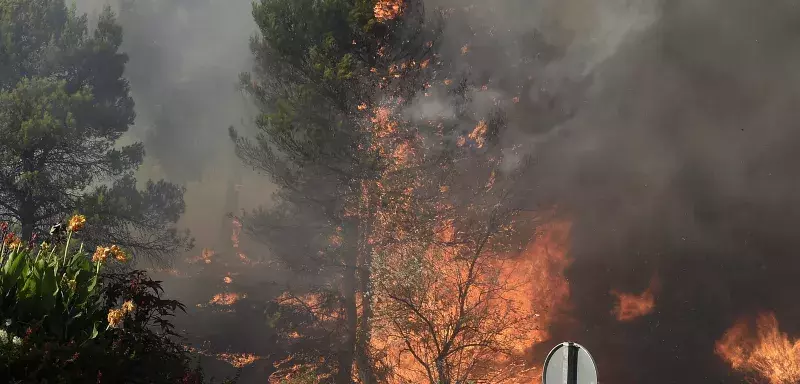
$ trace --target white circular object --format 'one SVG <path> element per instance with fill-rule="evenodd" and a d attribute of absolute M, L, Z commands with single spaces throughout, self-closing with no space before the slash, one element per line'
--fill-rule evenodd
<path fill-rule="evenodd" d="M 564 342 L 552 349 L 545 360 L 542 378 L 544 384 L 597 384 L 597 371 L 595 363 L 592 357 L 584 347 L 576 343 L 568 342 Z"/>

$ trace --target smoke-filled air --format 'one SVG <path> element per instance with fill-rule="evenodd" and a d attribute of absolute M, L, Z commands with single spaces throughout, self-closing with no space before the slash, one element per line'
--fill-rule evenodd
<path fill-rule="evenodd" d="M 0 0 L 0 383 L 526 384 L 543 382 L 548 352 L 566 340 L 590 350 L 600 383 L 800 383 L 800 226 L 800 6 L 795 1 L 695 0 L 79 0 Z"/>

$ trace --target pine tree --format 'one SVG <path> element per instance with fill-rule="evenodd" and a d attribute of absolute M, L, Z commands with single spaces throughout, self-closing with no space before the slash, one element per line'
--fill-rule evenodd
<path fill-rule="evenodd" d="M 0 3 L 0 165 L 0 219 L 19 223 L 24 238 L 45 232 L 49 227 L 75 211 L 86 215 L 89 224 L 84 234 L 89 246 L 94 240 L 112 241 L 134 252 L 160 260 L 190 244 L 189 235 L 176 232 L 175 223 L 184 210 L 183 189 L 162 181 L 148 181 L 143 189 L 138 188 L 134 173 L 145 155 L 142 143 L 123 144 L 123 136 L 135 119 L 134 107 L 127 80 L 123 77 L 127 56 L 119 51 L 123 33 L 109 8 L 101 14 L 96 28 L 90 32 L 85 15 L 78 15 L 74 8 L 68 9 L 63 0 L 10 0 Z"/>

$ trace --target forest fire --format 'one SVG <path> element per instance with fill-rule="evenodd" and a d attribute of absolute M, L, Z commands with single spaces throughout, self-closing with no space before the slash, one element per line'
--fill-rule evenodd
<path fill-rule="evenodd" d="M 403 0 L 381 0 L 376 3 L 374 7 L 374 15 L 377 20 L 381 22 L 385 22 L 396 18 L 402 13 L 404 4 Z"/>
<path fill-rule="evenodd" d="M 212 263 L 215 253 L 212 249 L 208 248 L 203 248 L 200 255 L 192 258 L 188 258 L 186 261 L 190 264 L 201 263 L 208 264 Z"/>
<path fill-rule="evenodd" d="M 389 287 L 389 297 L 379 297 L 376 305 L 377 325 L 383 318 L 409 325 L 394 328 L 383 323 L 372 339 L 373 350 L 381 352 L 383 364 L 392 368 L 393 376 L 391 383 L 429 382 L 436 361 L 443 360 L 450 368 L 448 374 L 464 380 L 479 378 L 494 383 L 522 384 L 532 382 L 541 376 L 538 366 L 531 366 L 526 355 L 531 348 L 549 338 L 548 328 L 567 308 L 569 296 L 569 285 L 562 274 L 569 263 L 567 256 L 570 222 L 554 221 L 538 228 L 533 239 L 520 254 L 504 258 L 489 258 L 477 261 L 472 268 L 477 271 L 474 285 L 464 284 L 470 280 L 470 267 L 462 264 L 460 251 L 427 249 L 424 262 L 436 264 L 433 275 L 411 278 L 421 285 L 420 296 L 409 299 L 396 308 L 397 297 L 392 297 L 395 287 Z M 454 346 L 452 354 L 433 346 L 448 342 L 454 324 L 463 323 L 469 330 L 449 341 Z M 402 311 L 404 306 L 414 306 L 416 314 L 401 320 L 391 313 Z M 404 333 L 403 329 L 417 329 L 412 325 L 417 324 L 428 331 Z M 441 231 L 440 236 L 448 238 L 453 237 L 453 229 Z M 467 294 L 463 298 L 464 306 L 459 306 L 460 292 Z M 490 349 L 482 349 L 481 345 L 493 345 Z M 401 251 L 398 256 L 402 258 L 405 253 Z"/>
<path fill-rule="evenodd" d="M 482 148 L 485 143 L 485 138 L 487 130 L 487 125 L 485 121 L 481 120 L 476 126 L 473 131 L 468 134 L 469 138 L 476 143 L 477 148 Z"/>
<path fill-rule="evenodd" d="M 536 239 L 525 248 L 519 261 L 512 267 L 527 280 L 527 297 L 532 298 L 527 301 L 536 319 L 537 330 L 536 337 L 533 341 L 538 343 L 548 339 L 547 327 L 567 312 L 570 295 L 570 288 L 569 283 L 564 276 L 564 272 L 572 261 L 568 258 L 569 246 L 569 238 L 572 226 L 571 221 L 557 220 L 537 228 Z"/>
<path fill-rule="evenodd" d="M 620 292 L 612 289 L 611 294 L 617 298 L 617 302 L 614 308 L 613 313 L 618 321 L 624 322 L 633 320 L 642 316 L 652 313 L 655 307 L 655 294 L 656 280 L 654 279 L 646 290 L 640 294 L 633 294 Z"/>
<path fill-rule="evenodd" d="M 250 353 L 220 353 L 216 355 L 217 359 L 225 362 L 237 368 L 241 368 L 252 364 L 263 358 Z"/>
<path fill-rule="evenodd" d="M 228 352 L 214 353 L 210 352 L 205 348 L 211 343 L 205 342 L 203 348 L 198 348 L 188 345 L 184 345 L 184 347 L 187 351 L 198 355 L 211 357 L 229 364 L 236 368 L 242 368 L 265 358 L 264 357 L 249 353 L 236 353 Z"/>
<path fill-rule="evenodd" d="M 786 333 L 780 332 L 778 322 L 774 314 L 770 313 L 760 314 L 755 323 L 755 335 L 751 332 L 748 322 L 740 321 L 730 328 L 716 344 L 715 352 L 727 362 L 733 369 L 750 376 L 753 381 L 774 384 L 792 384 L 800 382 L 800 340 L 790 340 Z"/>
<path fill-rule="evenodd" d="M 231 306 L 241 299 L 247 296 L 242 294 L 236 293 L 217 293 L 209 302 L 210 305 Z"/>

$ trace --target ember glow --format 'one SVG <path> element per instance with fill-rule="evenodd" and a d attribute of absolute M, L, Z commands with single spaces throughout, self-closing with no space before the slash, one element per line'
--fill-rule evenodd
<path fill-rule="evenodd" d="M 459 372 L 450 373 L 461 381 L 476 378 L 494 383 L 527 384 L 540 378 L 541 373 L 537 366 L 527 363 L 526 355 L 535 345 L 549 339 L 548 327 L 566 312 L 569 296 L 569 285 L 562 275 L 569 262 L 567 257 L 570 222 L 555 221 L 537 228 L 534 238 L 519 254 L 482 260 L 475 264 L 477 284 L 468 288 L 466 309 L 491 314 L 473 325 L 470 319 L 465 326 L 471 329 L 453 341 L 459 352 L 445 355 L 446 364 Z M 398 301 L 392 298 L 395 289 L 404 290 L 402 286 L 384 287 L 390 297 L 378 296 L 376 306 L 376 330 L 372 342 L 375 351 L 380 351 L 382 362 L 394 372 L 389 383 L 429 382 L 429 374 L 419 360 L 435 360 L 435 356 L 444 352 L 432 346 L 447 340 L 451 323 L 461 316 L 458 293 L 466 287 L 463 282 L 469 280 L 468 268 L 464 268 L 461 251 L 454 249 L 438 250 L 430 247 L 421 263 L 434 263 L 433 274 L 405 277 L 425 288 L 408 301 L 400 300 L 401 306 L 394 308 Z M 417 308 L 409 318 L 400 320 L 393 313 L 404 311 L 402 305 L 412 305 Z M 391 257 L 398 257 L 397 264 L 407 263 L 413 255 L 397 249 Z M 443 241 L 452 241 L 455 229 L 446 224 L 440 235 Z M 432 332 L 402 332 L 417 326 L 425 328 L 428 323 Z M 386 319 L 404 323 L 396 328 L 382 322 Z M 487 350 L 479 346 L 488 342 L 495 347 Z M 394 273 L 385 269 L 382 273 Z"/>
<path fill-rule="evenodd" d="M 197 348 L 186 345 L 183 347 L 190 353 L 213 358 L 227 363 L 237 368 L 241 368 L 252 364 L 260 360 L 264 359 L 264 357 L 249 353 L 234 353 L 230 352 L 214 353 L 206 349 L 210 344 L 208 341 L 204 343 L 205 348 Z"/>
<path fill-rule="evenodd" d="M 200 255 L 193 258 L 190 258 L 186 261 L 191 264 L 197 263 L 201 263 L 208 264 L 212 263 L 215 253 L 212 249 L 208 248 L 203 248 Z"/>
<path fill-rule="evenodd" d="M 297 356 L 291 355 L 286 358 L 275 363 L 276 372 L 271 375 L 268 380 L 268 384 L 283 384 L 290 380 L 306 377 L 313 374 L 316 383 L 329 382 L 331 375 L 327 373 L 320 373 L 318 368 L 325 364 L 325 358 L 320 358 L 312 363 L 303 363 L 297 362 Z"/>
<path fill-rule="evenodd" d="M 236 293 L 218 293 L 207 303 L 211 305 L 230 306 L 234 304 L 241 299 L 247 296 L 242 294 Z"/>
<path fill-rule="evenodd" d="M 642 316 L 652 313 L 655 307 L 655 298 L 654 291 L 655 283 L 653 282 L 645 291 L 640 294 L 623 293 L 615 290 L 611 291 L 612 295 L 616 296 L 617 302 L 614 308 L 613 312 L 617 320 L 622 322 L 631 321 Z"/>
<path fill-rule="evenodd" d="M 570 288 L 569 283 L 564 276 L 565 269 L 571 264 L 571 260 L 568 256 L 570 235 L 572 226 L 571 222 L 564 220 L 556 220 L 538 227 L 535 240 L 529 244 L 522 253 L 518 262 L 514 267 L 524 276 L 528 285 L 527 290 L 528 304 L 536 320 L 537 330 L 533 342 L 540 342 L 550 339 L 546 329 L 557 320 L 563 317 L 569 309 Z"/>
<path fill-rule="evenodd" d="M 385 22 L 397 18 L 401 14 L 403 10 L 404 4 L 403 0 L 380 0 L 375 4 L 374 9 L 374 15 L 377 20 L 381 22 Z"/>
<path fill-rule="evenodd" d="M 476 143 L 477 148 L 482 148 L 485 143 L 485 139 L 487 131 L 487 124 L 485 121 L 481 120 L 469 135 L 469 138 Z"/>
<path fill-rule="evenodd" d="M 755 332 L 752 332 L 747 321 L 740 321 L 731 327 L 716 344 L 715 353 L 728 362 L 733 369 L 748 375 L 753 382 L 775 384 L 795 384 L 800 382 L 800 339 L 791 340 L 787 334 L 780 331 L 777 319 L 773 313 L 767 313 L 759 315 L 755 322 Z"/>
<path fill-rule="evenodd" d="M 241 368 L 252 364 L 263 358 L 250 353 L 220 353 L 216 355 L 216 358 L 229 364 L 237 368 Z"/>

